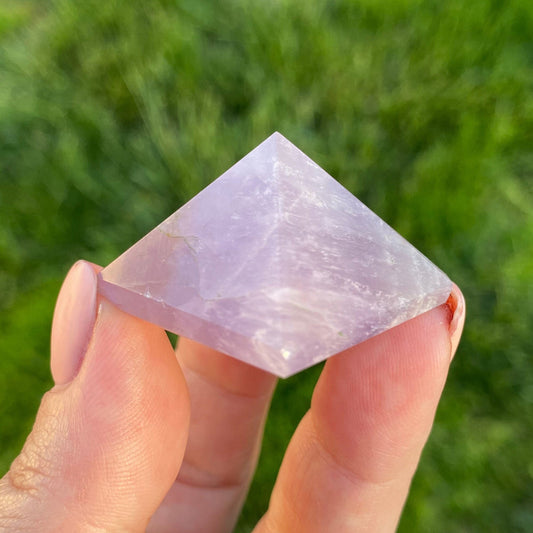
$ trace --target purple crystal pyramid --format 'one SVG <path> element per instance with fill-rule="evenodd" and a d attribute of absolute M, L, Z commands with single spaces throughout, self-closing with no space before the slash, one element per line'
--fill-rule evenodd
<path fill-rule="evenodd" d="M 125 311 L 282 377 L 286 377 L 399 324 L 445 302 L 451 292 L 451 282 L 444 273 L 302 152 L 280 134 L 274 133 L 257 147 L 102 271 L 100 275 L 100 292 Z"/>

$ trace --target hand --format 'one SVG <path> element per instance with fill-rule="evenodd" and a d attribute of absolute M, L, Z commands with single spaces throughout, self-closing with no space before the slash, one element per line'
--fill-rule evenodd
<path fill-rule="evenodd" d="M 176 356 L 163 330 L 122 312 L 96 294 L 96 267 L 81 261 L 72 268 L 60 292 L 53 322 L 51 365 L 55 386 L 44 395 L 33 430 L 19 455 L 0 482 L 0 530 L 34 532 L 152 532 L 209 533 L 230 532 L 234 527 L 255 468 L 264 424 L 276 381 L 275 377 L 187 339 L 181 339 Z M 464 300 L 456 286 L 447 304 L 439 307 L 328 360 L 314 391 L 310 408 L 293 435 L 272 494 L 269 508 L 254 533 L 394 532 L 423 447 L 428 436 L 452 356 L 457 348 L 464 321 Z"/>

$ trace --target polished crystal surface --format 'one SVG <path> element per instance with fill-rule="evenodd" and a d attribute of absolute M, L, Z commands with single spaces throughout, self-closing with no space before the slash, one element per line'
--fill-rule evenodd
<path fill-rule="evenodd" d="M 451 282 L 444 273 L 302 152 L 280 134 L 274 133 L 251 152 L 102 271 L 99 280 L 100 292 L 125 311 L 282 377 L 291 375 L 445 302 L 451 292 Z"/>

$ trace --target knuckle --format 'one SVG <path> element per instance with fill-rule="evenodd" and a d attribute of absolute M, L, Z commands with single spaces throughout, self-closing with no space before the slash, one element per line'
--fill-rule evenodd
<path fill-rule="evenodd" d="M 13 490 L 26 492 L 31 494 L 48 487 L 58 474 L 57 455 L 57 437 L 61 429 L 61 416 L 55 404 L 53 393 L 46 393 L 43 398 L 35 424 L 25 443 L 21 452 L 15 459 L 5 477 L 5 481 Z"/>
<path fill-rule="evenodd" d="M 60 482 L 61 472 L 59 460 L 58 432 L 62 429 L 64 416 L 57 393 L 51 391 L 44 395 L 34 426 L 20 453 L 13 461 L 8 472 L 0 480 L 0 532 L 31 531 L 41 532 L 57 530 L 47 523 L 49 515 L 54 507 L 54 491 Z"/>

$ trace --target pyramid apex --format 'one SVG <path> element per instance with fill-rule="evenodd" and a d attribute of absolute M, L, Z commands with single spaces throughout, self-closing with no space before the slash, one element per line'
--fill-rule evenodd
<path fill-rule="evenodd" d="M 288 145 L 292 147 L 296 148 L 296 146 L 284 136 L 284 135 L 277 131 L 274 131 L 270 136 L 265 139 L 264 143 L 271 143 L 277 146 L 279 144 Z"/>
<path fill-rule="evenodd" d="M 258 148 L 261 146 L 270 146 L 275 149 L 276 147 L 284 144 L 287 145 L 287 144 L 292 145 L 292 143 L 283 135 L 279 131 L 275 131 L 275 132 L 269 135 L 265 140 L 258 144 L 256 148 Z"/>

